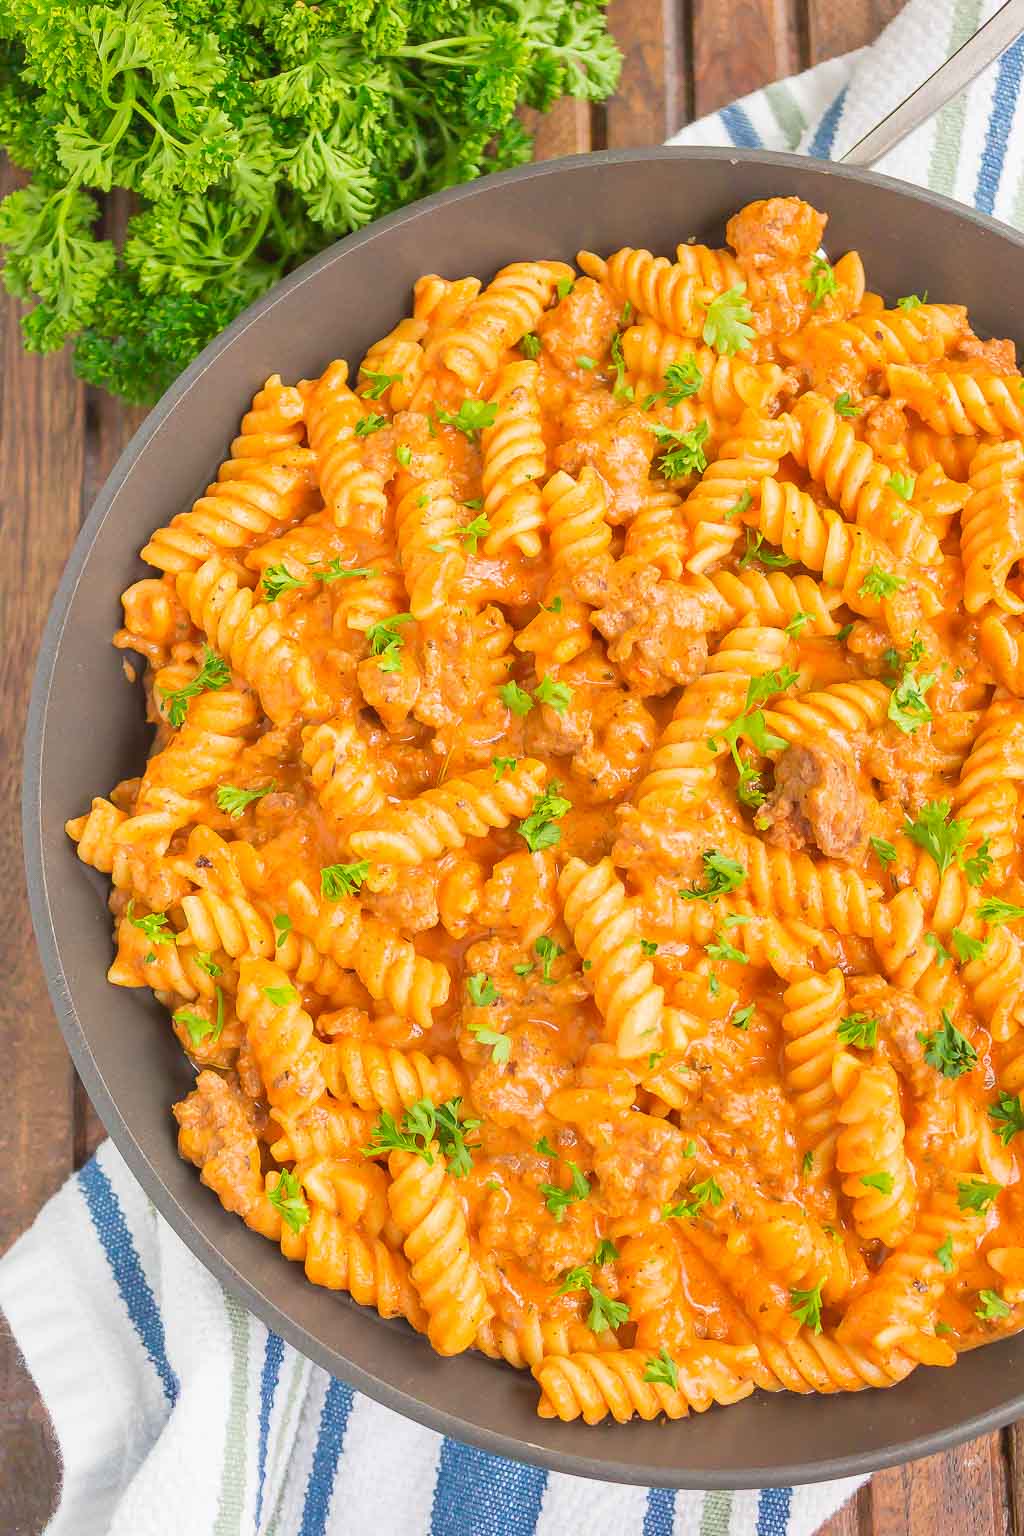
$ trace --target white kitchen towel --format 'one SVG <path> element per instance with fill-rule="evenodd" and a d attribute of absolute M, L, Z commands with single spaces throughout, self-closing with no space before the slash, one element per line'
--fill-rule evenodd
<path fill-rule="evenodd" d="M 63 1463 L 63 1488 L 48 1536 L 494 1536 L 808 1536 L 860 1486 L 861 1478 L 805 1487 L 700 1494 L 600 1483 L 534 1468 L 477 1450 L 408 1421 L 328 1375 L 266 1329 L 215 1281 L 156 1212 L 109 1141 L 46 1206 L 34 1224 L 0 1262 L 0 1302 L 52 1420 Z"/>
<path fill-rule="evenodd" d="M 328 1376 L 264 1328 L 208 1274 L 159 1218 L 109 1142 L 50 1202 L 30 1230 L 0 1262 L 0 1301 L 52 1420 L 64 1470 L 60 1502 L 47 1536 L 365 1536 L 394 1529 L 404 1536 L 809 1536 L 859 1487 L 860 1478 L 806 1487 L 699 1494 L 594 1483 L 490 1456 L 404 1420 Z M 840 155 L 999 8 L 999 0 L 912 0 L 874 45 L 754 94 L 682 130 L 671 142 L 798 150 L 821 158 Z M 878 169 L 962 200 L 1017 225 L 1024 224 L 1024 114 L 1016 113 L 1024 65 L 1024 42 L 1018 42 L 960 98 L 888 156 Z"/>
<path fill-rule="evenodd" d="M 794 151 L 820 158 L 837 159 L 895 107 L 1000 8 L 1003 0 L 910 0 L 874 44 L 762 89 L 682 129 L 669 143 L 736 146 Z M 1024 68 L 1024 38 L 1020 38 L 962 94 L 890 152 L 874 168 L 880 172 L 942 193 L 1019 227 L 1024 227 L 1024 113 L 1018 112 Z"/>

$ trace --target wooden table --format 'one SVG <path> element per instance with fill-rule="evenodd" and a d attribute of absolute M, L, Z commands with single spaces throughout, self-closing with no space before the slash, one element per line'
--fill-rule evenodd
<path fill-rule="evenodd" d="M 105 1134 L 64 1051 L 41 975 L 25 901 L 18 827 L 20 745 L 32 664 L 50 599 L 83 515 L 141 416 L 75 381 L 67 358 L 32 358 L 22 353 L 13 302 L 7 299 L 0 320 L 4 364 L 0 373 L 0 629 L 5 643 L 0 661 L 0 876 L 10 907 L 0 927 L 0 1050 L 8 1086 L 0 1129 L 0 1252 L 26 1227 L 42 1203 L 93 1151 Z M 566 102 L 539 125 L 539 153 L 548 157 L 599 148 L 655 145 L 684 122 L 774 79 L 870 41 L 899 8 L 902 0 L 610 0 L 610 24 L 627 58 L 620 93 L 600 108 Z M 828 1536 L 1024 1536 L 1024 1424 L 949 1453 L 880 1474 L 826 1529 Z M 6 1333 L 0 1332 L 0 1532 L 7 1536 L 36 1536 L 54 1505 L 59 1473 L 46 1415 Z"/>

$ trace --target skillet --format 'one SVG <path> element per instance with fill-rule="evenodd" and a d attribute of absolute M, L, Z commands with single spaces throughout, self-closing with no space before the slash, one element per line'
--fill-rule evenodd
<path fill-rule="evenodd" d="M 889 299 L 926 288 L 934 300 L 966 303 L 978 332 L 1024 340 L 1024 237 L 953 202 L 859 169 L 766 152 L 666 148 L 600 153 L 540 164 L 439 194 L 351 236 L 300 269 L 242 315 L 176 382 L 126 447 L 82 529 L 55 598 L 41 647 L 26 738 L 23 827 L 32 915 L 57 1018 L 85 1087 L 119 1150 L 157 1208 L 191 1250 L 262 1321 L 327 1370 L 400 1413 L 483 1449 L 575 1475 L 664 1487 L 735 1488 L 796 1484 L 862 1473 L 950 1447 L 1024 1415 L 1024 1335 L 964 1355 L 951 1370 L 920 1369 L 896 1388 L 829 1397 L 757 1394 L 738 1405 L 671 1425 L 585 1426 L 537 1419 L 533 1379 L 475 1354 L 443 1361 L 406 1328 L 308 1283 L 296 1265 L 226 1212 L 177 1154 L 170 1104 L 191 1088 L 192 1072 L 155 1000 L 105 983 L 111 948 L 105 879 L 80 864 L 62 826 L 106 786 L 139 771 L 147 749 L 141 690 L 128 685 L 108 637 L 120 621 L 119 592 L 146 572 L 134 553 L 152 531 L 201 493 L 252 394 L 269 373 L 314 377 L 336 354 L 356 359 L 405 312 L 412 281 L 423 272 L 487 277 L 508 261 L 543 256 L 571 261 L 581 246 L 604 253 L 626 244 L 668 253 L 689 236 L 720 245 L 728 215 L 755 198 L 795 194 L 831 215 L 825 242 L 830 258 L 858 247 L 873 287 Z"/>

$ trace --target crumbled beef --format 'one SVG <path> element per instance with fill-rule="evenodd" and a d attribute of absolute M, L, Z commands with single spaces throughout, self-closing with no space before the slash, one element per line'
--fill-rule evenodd
<path fill-rule="evenodd" d="M 819 248 L 827 218 L 797 197 L 776 197 L 750 203 L 730 219 L 727 228 L 727 240 L 744 269 L 756 272 L 805 262 Z"/>
<path fill-rule="evenodd" d="M 954 1091 L 952 1081 L 941 1076 L 925 1061 L 923 1040 L 941 1026 L 937 1013 L 928 1009 L 911 993 L 888 984 L 881 977 L 867 977 L 852 985 L 849 994 L 849 1011 L 866 1013 L 878 1020 L 878 1040 L 887 1050 L 893 1065 L 906 1082 L 916 1099 Z"/>
<path fill-rule="evenodd" d="M 358 666 L 357 677 L 365 703 L 372 707 L 389 730 L 399 729 L 404 725 L 420 691 L 421 678 L 413 660 L 407 650 L 402 653 L 400 667 L 394 671 L 382 671 L 379 656 L 366 657 Z"/>
<path fill-rule="evenodd" d="M 569 294 L 543 316 L 537 327 L 546 357 L 571 376 L 579 377 L 578 356 L 601 359 L 607 351 L 617 327 L 620 309 L 603 286 L 592 278 L 580 277 Z"/>
<path fill-rule="evenodd" d="M 426 866 L 400 870 L 393 888 L 375 891 L 364 888 L 360 893 L 363 906 L 379 918 L 399 928 L 403 933 L 412 934 L 432 928 L 438 923 L 438 911 L 436 895 L 436 879 Z"/>
<path fill-rule="evenodd" d="M 576 572 L 572 582 L 575 595 L 595 606 L 591 621 L 609 643 L 608 658 L 619 666 L 632 691 L 642 697 L 660 696 L 702 675 L 707 659 L 707 610 L 702 599 L 676 582 L 662 581 L 657 567 L 623 560 L 612 566 L 593 561 Z"/>
<path fill-rule="evenodd" d="M 956 343 L 949 355 L 952 360 L 970 360 L 982 363 L 988 371 L 1003 375 L 1011 375 L 1017 372 L 1016 350 L 1013 340 L 993 338 L 984 342 L 969 332 Z"/>
<path fill-rule="evenodd" d="M 816 747 L 792 746 L 780 759 L 775 771 L 775 787 L 773 795 L 759 814 L 759 825 L 767 825 L 766 841 L 796 851 L 814 845 L 827 857 L 854 860 L 864 852 L 867 834 L 866 804 L 849 765 L 826 750 Z"/>
<path fill-rule="evenodd" d="M 657 444 L 647 417 L 639 409 L 628 408 L 586 435 L 569 439 L 556 451 L 555 460 L 558 467 L 576 476 L 586 464 L 594 467 L 604 483 L 608 498 L 607 517 L 611 524 L 624 523 L 637 514 L 648 494 L 651 460 Z"/>
<path fill-rule="evenodd" d="M 670 1200 L 680 1184 L 688 1162 L 684 1150 L 684 1137 L 674 1124 L 647 1115 L 631 1114 L 608 1123 L 607 1136 L 598 1140 L 594 1147 L 594 1169 L 600 1184 L 602 1201 L 612 1214 L 622 1216 L 634 1213 L 641 1202 L 661 1206 Z"/>

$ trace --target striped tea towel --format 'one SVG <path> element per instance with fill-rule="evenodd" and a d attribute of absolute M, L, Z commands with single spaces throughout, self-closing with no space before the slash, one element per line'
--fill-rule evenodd
<path fill-rule="evenodd" d="M 1003 0 L 910 0 L 874 44 L 759 91 L 681 130 L 669 143 L 696 145 L 725 145 L 795 151 L 821 158 L 838 158 L 896 106 L 1001 7 Z M 1017 113 L 1024 67 L 1024 37 L 959 96 L 882 159 L 875 170 L 951 197 L 1019 227 L 1024 227 L 1024 113 Z"/>
<path fill-rule="evenodd" d="M 57 1195 L 0 1264 L 0 1301 L 53 1422 L 63 1464 L 63 1485 L 48 1536 L 358 1536 L 393 1530 L 404 1536 L 809 1536 L 860 1486 L 857 1478 L 803 1488 L 699 1494 L 601 1484 L 542 1471 L 471 1449 L 401 1418 L 325 1374 L 257 1322 L 205 1271 L 155 1212 L 110 1143 Z M 798 150 L 820 157 L 836 157 L 881 118 L 999 7 L 1000 0 L 912 0 L 875 45 L 774 85 L 687 127 L 670 142 Z M 1024 42 L 1019 42 L 962 97 L 885 158 L 878 169 L 960 199 L 1017 225 L 1024 225 L 1024 115 L 1015 115 L 1024 65 Z"/>
<path fill-rule="evenodd" d="M 863 1480 L 857 1478 L 803 1488 L 702 1494 L 604 1484 L 543 1471 L 471 1448 L 406 1420 L 331 1377 L 266 1329 L 212 1278 L 153 1208 L 109 1141 L 47 1205 L 35 1223 L 0 1262 L 0 1302 L 52 1419 L 63 1462 L 63 1488 L 48 1536 L 458 1536 L 811 1536 Z"/>

